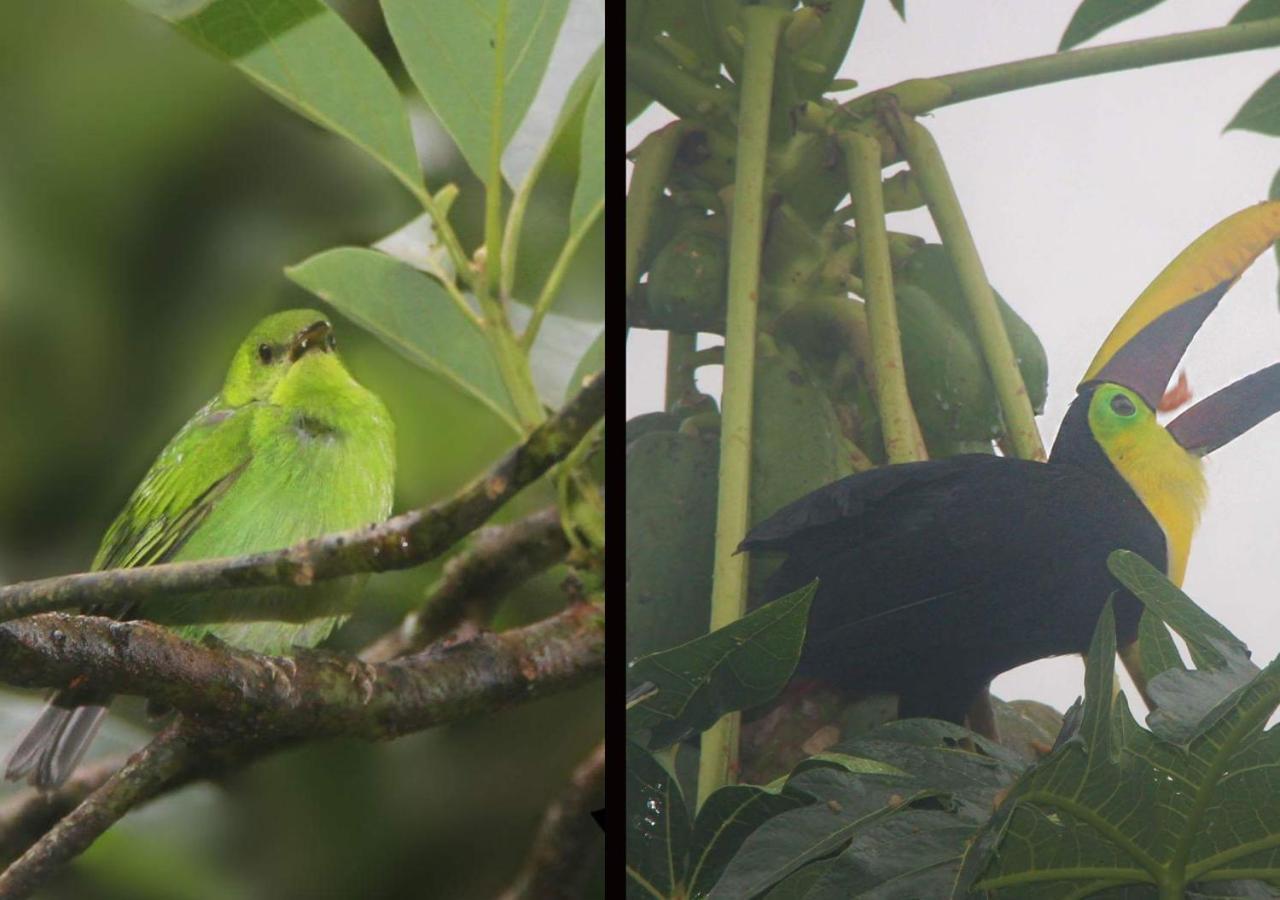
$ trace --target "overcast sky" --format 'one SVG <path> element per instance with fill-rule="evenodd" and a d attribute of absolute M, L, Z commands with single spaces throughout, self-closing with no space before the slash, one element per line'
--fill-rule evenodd
<path fill-rule="evenodd" d="M 1280 68 L 1280 50 L 1270 49 L 1093 77 L 943 108 L 925 121 L 941 146 L 992 282 L 1042 338 L 1050 363 L 1049 400 L 1039 425 L 1049 447 L 1079 378 L 1111 326 L 1148 282 L 1191 240 L 1233 211 L 1263 199 L 1280 163 L 1280 139 L 1222 129 L 1252 92 Z M 1280 415 L 1219 450 L 1206 463 L 1211 500 L 1194 543 L 1184 589 L 1249 644 L 1260 665 L 1280 654 L 1280 475 L 1275 462 L 1280 444 Z M 1053 52 L 1078 0 L 966 0 L 908 0 L 908 23 L 900 22 L 887 0 L 868 0 L 843 76 L 859 80 L 860 90 Z M 1280 358 L 1280 327 L 1275 256 L 1267 253 L 1233 288 L 1183 360 L 1196 398 Z M 1103 33 L 1090 46 L 1226 24 L 1244 0 L 1170 0 L 1154 10 Z M 1074 657 L 1036 662 L 998 678 L 993 691 L 1006 699 L 1033 697 L 1064 709 L 1082 690 L 1082 664 Z M 665 333 L 632 330 L 628 345 L 627 416 L 661 408 Z M 937 238 L 926 212 L 892 214 L 890 228 Z M 654 107 L 629 127 L 628 147 L 671 117 Z M 703 388 L 718 393 L 717 383 L 705 378 Z"/>

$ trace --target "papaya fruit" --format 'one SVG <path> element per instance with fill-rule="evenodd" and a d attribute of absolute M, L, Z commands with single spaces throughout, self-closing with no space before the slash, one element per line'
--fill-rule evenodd
<path fill-rule="evenodd" d="M 628 443 L 626 454 L 626 537 L 625 651 L 628 660 L 680 644 L 704 634 L 708 630 L 714 553 L 719 443 L 713 438 L 672 431 L 648 431 Z"/>
<path fill-rule="evenodd" d="M 900 274 L 903 281 L 921 288 L 942 306 L 970 337 L 976 348 L 977 337 L 966 302 L 955 275 L 955 271 L 945 248 L 938 244 L 926 244 L 914 252 L 904 263 Z M 1047 358 L 1043 346 L 1033 330 L 993 288 L 1002 319 L 1021 372 L 1033 410 L 1038 414 L 1043 412 L 1047 392 L 1048 370 Z"/>
<path fill-rule="evenodd" d="M 725 313 L 727 281 L 727 246 L 723 238 L 696 227 L 686 227 L 675 234 L 656 254 L 650 266 L 645 299 L 650 316 L 664 327 L 674 331 L 697 332 L 701 323 L 708 320 L 723 319 Z"/>
<path fill-rule="evenodd" d="M 991 440 L 1000 430 L 1000 419 L 993 387 L 974 339 L 944 306 L 923 289 L 909 283 L 899 283 L 894 286 L 907 388 L 922 432 L 929 445 L 959 441 Z"/>

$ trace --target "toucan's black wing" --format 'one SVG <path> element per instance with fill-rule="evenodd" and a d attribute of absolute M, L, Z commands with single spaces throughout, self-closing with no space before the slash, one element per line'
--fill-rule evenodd
<path fill-rule="evenodd" d="M 754 527 L 740 544 L 738 549 L 774 551 L 791 549 L 820 534 L 836 530 L 850 537 L 867 515 L 912 495 L 935 507 L 937 516 L 946 516 L 954 502 L 964 502 L 965 488 L 987 481 L 992 474 L 1003 474 L 1006 470 L 1041 464 L 980 454 L 965 454 L 943 459 L 884 466 L 846 477 L 816 490 L 784 507 Z M 892 524 L 895 529 L 909 530 L 925 523 L 900 517 Z"/>
<path fill-rule="evenodd" d="M 819 578 L 799 673 L 861 690 L 886 690 L 921 699 L 919 709 L 952 718 L 963 714 L 967 696 L 995 674 L 1031 659 L 1086 648 L 1098 610 L 1116 585 L 1105 567 L 1106 554 L 1120 546 L 1141 553 L 1157 566 L 1164 565 L 1162 532 L 1119 478 L 1101 478 L 1078 467 L 971 454 L 934 461 L 886 467 L 846 478 L 799 499 L 756 527 L 742 544 L 744 550 L 784 552 L 786 558 L 768 584 L 767 595 L 778 596 Z"/>

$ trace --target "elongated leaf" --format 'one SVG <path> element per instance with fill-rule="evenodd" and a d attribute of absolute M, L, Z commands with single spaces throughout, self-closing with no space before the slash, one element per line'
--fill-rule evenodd
<path fill-rule="evenodd" d="M 575 367 L 566 387 L 564 397 L 566 401 L 572 398 L 583 386 L 584 379 L 604 368 L 605 362 L 605 335 L 603 328 L 581 357 Z"/>
<path fill-rule="evenodd" d="M 729 785 L 712 793 L 698 812 L 692 834 L 687 883 L 693 896 L 700 896 L 709 892 L 748 836 L 765 822 L 777 815 L 804 805 L 806 801 L 798 796 L 752 785 Z"/>
<path fill-rule="evenodd" d="M 601 77 L 604 59 L 602 45 L 586 62 L 569 88 L 555 124 L 517 191 L 506 227 L 503 254 L 503 285 L 506 292 L 531 303 L 536 297 L 537 289 L 529 284 L 529 276 L 524 274 L 517 292 L 513 288 L 518 263 L 522 272 L 528 272 L 530 263 L 537 263 L 538 285 L 546 276 L 554 260 L 523 260 L 522 255 L 529 239 L 539 239 L 539 248 L 528 248 L 529 252 L 554 257 L 555 240 L 562 243 L 568 232 L 567 219 L 569 204 L 564 198 L 574 196 L 569 180 L 577 170 L 585 137 L 582 130 L 583 118 L 595 84 Z M 543 190 L 542 177 L 550 166 L 551 180 L 561 182 L 550 186 L 550 192 Z M 525 228 L 525 216 L 531 209 L 536 217 L 531 228 Z M 553 236 L 535 233 L 546 231 L 550 227 L 555 231 Z M 546 209 L 550 203 L 555 211 Z"/>
<path fill-rule="evenodd" d="M 449 0 L 381 0 L 386 21 L 410 76 L 457 146 L 472 170 L 484 181 L 493 154 L 500 155 L 523 118 L 538 89 L 569 0 L 475 0 L 469 4 Z M 497 146 L 493 146 L 495 117 L 498 123 Z"/>
<path fill-rule="evenodd" d="M 626 807 L 628 830 L 626 844 L 627 896 L 637 898 L 674 897 L 684 878 L 691 830 L 689 813 L 677 780 L 645 748 L 628 741 L 626 753 L 627 776 Z"/>
<path fill-rule="evenodd" d="M 632 683 L 651 682 L 658 687 L 654 697 L 628 710 L 628 731 L 651 729 L 650 747 L 662 747 L 690 732 L 707 728 L 727 712 L 761 704 L 776 695 L 788 681 L 798 659 L 807 624 L 809 607 L 817 581 L 768 603 L 734 623 L 672 649 L 641 657 L 631 664 L 629 676 Z"/>
<path fill-rule="evenodd" d="M 746 838 L 709 895 L 713 898 L 748 897 L 783 882 L 824 857 L 839 853 L 803 896 L 840 898 L 868 895 L 882 889 L 884 896 L 915 897 L 946 896 L 938 887 L 953 882 L 969 836 L 988 817 L 997 793 L 1012 783 L 1025 767 L 1016 756 L 950 723 L 919 719 L 888 723 L 864 737 L 840 744 L 836 755 L 861 761 L 858 770 L 802 763 L 787 780 L 782 794 L 807 798 L 807 805 L 771 816 Z M 961 740 L 973 740 L 980 752 L 962 749 Z M 886 768 L 867 771 L 867 760 Z"/>
<path fill-rule="evenodd" d="M 570 229 L 576 231 L 588 227 L 603 206 L 604 184 L 605 76 L 603 70 L 593 88 L 586 105 L 582 123 L 581 153 L 579 159 L 577 184 L 575 189 L 570 217 Z"/>
<path fill-rule="evenodd" d="M 322 0 L 214 0 L 208 3 L 175 3 L 170 0 L 133 0 L 134 4 L 166 19 L 204 48 L 232 63 L 272 95 L 314 122 L 346 138 L 366 151 L 415 192 L 421 192 L 421 172 L 401 97 L 389 75 L 355 33 Z"/>
<path fill-rule="evenodd" d="M 1280 72 L 1270 78 L 1248 99 L 1228 125 L 1226 130 L 1236 129 L 1252 131 L 1272 136 L 1280 136 Z"/>
<path fill-rule="evenodd" d="M 1125 550 L 1117 550 L 1108 557 L 1108 568 L 1147 608 L 1187 641 L 1196 662 L 1219 667 L 1226 661 L 1218 647 L 1226 645 L 1237 654 L 1247 656 L 1247 647 L 1220 623 L 1209 615 L 1138 554 Z"/>
<path fill-rule="evenodd" d="M 890 0 L 891 5 L 902 21 L 906 21 L 906 0 Z"/>
<path fill-rule="evenodd" d="M 539 155 L 552 140 L 554 132 L 564 117 L 566 107 L 571 105 L 578 78 L 585 68 L 590 68 L 593 58 L 603 54 L 605 5 L 598 0 L 569 0 L 565 16 L 552 49 L 540 87 L 522 121 L 505 149 L 501 163 L 502 174 L 515 190 L 521 187 Z"/>
<path fill-rule="evenodd" d="M 1236 24 L 1280 16 L 1280 0 L 1248 0 L 1238 11 L 1232 19 L 1230 24 Z"/>
<path fill-rule="evenodd" d="M 375 250 L 349 247 L 325 251 L 285 270 L 289 278 L 326 301 L 413 362 L 443 376 L 463 391 L 471 394 L 519 432 L 510 398 L 507 394 L 489 344 L 477 326 L 467 318 L 435 280 L 404 263 Z"/>
<path fill-rule="evenodd" d="M 1073 16 L 1060 42 L 1059 50 L 1067 50 L 1091 38 L 1118 23 L 1159 5 L 1165 0 L 1083 0 Z"/>
<path fill-rule="evenodd" d="M 1021 779 L 967 853 L 958 889 L 988 890 L 990 897 L 1077 898 L 1107 886 L 1120 896 L 1154 895 L 1155 883 L 1190 887 L 1199 880 L 1239 878 L 1243 874 L 1266 881 L 1280 880 L 1280 806 L 1268 801 L 1280 790 L 1280 729 L 1262 730 L 1280 702 L 1280 659 L 1268 665 L 1177 742 L 1164 740 L 1135 723 L 1122 694 L 1113 697 L 1114 616 L 1109 602 L 1099 619 L 1087 660 L 1086 695 L 1081 730 Z M 1235 638 L 1217 647 L 1219 658 L 1232 659 L 1239 643 Z M 1171 708 L 1179 699 L 1169 696 L 1170 710 L 1185 723 L 1187 710 Z M 1212 895 L 1217 886 L 1205 884 L 1189 894 Z M 1188 673 L 1171 670 L 1161 677 L 1187 680 Z M 1200 634 L 1189 637 L 1205 645 L 1216 642 L 1211 636 Z"/>

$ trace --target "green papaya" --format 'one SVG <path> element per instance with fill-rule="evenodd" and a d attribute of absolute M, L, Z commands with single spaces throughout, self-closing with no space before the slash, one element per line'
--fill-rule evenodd
<path fill-rule="evenodd" d="M 672 331 L 697 332 L 700 324 L 708 320 L 723 319 L 726 302 L 727 276 L 727 248 L 724 239 L 699 228 L 684 228 L 678 232 L 659 250 L 650 266 L 646 292 L 647 309 L 652 318 Z"/>
<path fill-rule="evenodd" d="M 718 441 L 701 436 L 669 431 L 650 431 L 629 442 L 626 451 L 626 544 L 625 649 L 627 659 L 669 648 L 704 634 L 708 630 L 713 566 L 719 450 Z"/>
<path fill-rule="evenodd" d="M 758 523 L 788 503 L 824 485 L 852 473 L 851 451 L 833 404 L 809 368 L 793 348 L 764 336 L 758 346 L 755 369 L 750 509 L 751 522 Z M 760 591 L 769 571 L 778 561 L 752 559 L 751 579 L 753 595 Z"/>
<path fill-rule="evenodd" d="M 901 273 L 902 280 L 923 289 L 943 307 L 964 329 L 977 347 L 977 338 L 964 296 L 958 283 L 950 258 L 942 245 L 927 244 L 917 250 L 904 263 Z M 1033 409 L 1038 414 L 1043 412 L 1047 391 L 1048 369 L 1047 359 L 1043 346 L 1033 330 L 993 288 L 998 306 Z"/>
<path fill-rule="evenodd" d="M 921 430 L 929 446 L 958 441 L 991 440 L 1000 430 L 1000 420 L 993 387 L 974 340 L 944 306 L 924 290 L 912 284 L 900 283 L 894 287 L 907 386 Z"/>

